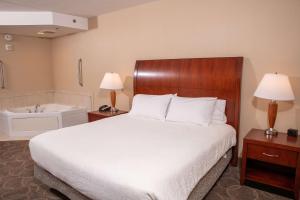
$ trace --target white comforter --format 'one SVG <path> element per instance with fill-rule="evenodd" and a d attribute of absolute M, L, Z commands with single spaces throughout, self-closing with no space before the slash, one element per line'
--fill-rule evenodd
<path fill-rule="evenodd" d="M 231 126 L 217 124 L 206 127 L 196 125 L 135 118 L 127 115 L 123 115 L 90 123 L 48 132 L 30 139 L 30 149 L 33 160 L 39 165 L 83 194 L 93 199 L 111 200 L 186 200 L 196 184 L 223 155 L 230 148 L 236 144 L 235 131 Z"/>

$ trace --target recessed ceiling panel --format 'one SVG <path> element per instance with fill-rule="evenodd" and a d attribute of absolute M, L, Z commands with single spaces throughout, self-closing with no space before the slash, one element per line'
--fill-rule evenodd
<path fill-rule="evenodd" d="M 8 12 L 0 11 L 0 32 L 5 33 L 25 35 L 40 37 L 45 37 L 52 38 L 77 32 L 84 31 L 88 30 L 88 20 L 87 18 L 53 12 L 32 11 L 20 12 L 21 11 L 13 12 L 12 11 Z"/>
<path fill-rule="evenodd" d="M 2 0 L 0 3 L 0 11 L 15 11 L 19 10 L 26 11 L 32 11 L 36 10 L 45 11 L 51 11 L 63 13 L 88 17 L 97 16 L 109 12 L 141 4 L 156 0 Z"/>

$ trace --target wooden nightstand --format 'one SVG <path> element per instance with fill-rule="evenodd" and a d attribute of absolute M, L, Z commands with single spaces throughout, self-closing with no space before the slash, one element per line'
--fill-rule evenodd
<path fill-rule="evenodd" d="M 243 153 L 241 174 L 240 181 L 241 184 L 245 184 L 246 181 L 255 182 L 274 187 L 293 193 L 295 199 L 299 200 L 300 178 L 300 138 L 287 136 L 287 134 L 282 133 L 278 133 L 278 136 L 270 138 L 265 137 L 264 130 L 252 129 L 244 139 L 243 144 Z"/>
<path fill-rule="evenodd" d="M 112 113 L 114 112 L 102 112 L 96 111 L 88 112 L 88 121 L 91 122 L 105 118 L 116 116 L 118 115 L 127 113 L 127 111 L 125 111 L 119 110 L 119 111 Z"/>

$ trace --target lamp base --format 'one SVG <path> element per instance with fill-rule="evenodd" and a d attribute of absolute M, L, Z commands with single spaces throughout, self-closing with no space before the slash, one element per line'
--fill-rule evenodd
<path fill-rule="evenodd" d="M 278 131 L 276 129 L 272 128 L 269 128 L 265 130 L 265 135 L 268 136 L 277 136 L 278 135 Z"/>
<path fill-rule="evenodd" d="M 115 113 L 119 111 L 120 110 L 114 107 L 112 107 L 111 110 L 112 113 Z"/>

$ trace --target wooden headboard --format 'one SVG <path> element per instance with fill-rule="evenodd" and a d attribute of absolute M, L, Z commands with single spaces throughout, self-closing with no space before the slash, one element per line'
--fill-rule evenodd
<path fill-rule="evenodd" d="M 239 126 L 240 108 L 241 84 L 242 67 L 243 63 L 243 57 L 226 57 L 224 58 L 204 58 L 182 59 L 150 60 L 141 60 L 136 62 L 134 77 L 134 94 L 173 94 L 177 93 L 178 96 L 189 97 L 218 97 L 218 98 L 227 100 L 226 109 L 227 123 L 235 127 L 237 134 L 237 146 L 233 148 L 233 155 L 232 164 L 236 166 L 238 157 Z"/>

